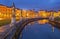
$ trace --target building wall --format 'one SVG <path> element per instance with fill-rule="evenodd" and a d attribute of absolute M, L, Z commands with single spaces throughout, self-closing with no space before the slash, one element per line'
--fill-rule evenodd
<path fill-rule="evenodd" d="M 49 11 L 39 10 L 37 13 L 33 10 L 28 10 L 22 9 L 22 12 L 21 9 L 16 8 L 15 11 L 16 9 L 15 13 L 16 15 L 16 19 L 20 19 L 22 15 L 23 18 L 32 18 L 39 17 L 46 18 L 51 16 L 51 14 L 54 13 L 53 15 L 55 16 L 53 17 L 60 17 L 60 11 L 56 12 L 55 11 L 53 12 L 53 11 Z M 11 19 L 12 15 L 12 7 L 4 6 L 5 5 L 0 5 L 0 18 L 7 19 L 5 18 L 10 19 Z"/>

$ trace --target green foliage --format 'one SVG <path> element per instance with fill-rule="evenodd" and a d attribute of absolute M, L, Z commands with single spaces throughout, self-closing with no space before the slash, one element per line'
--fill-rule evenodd
<path fill-rule="evenodd" d="M 53 20 L 57 21 L 60 21 L 60 17 L 57 17 Z"/>
<path fill-rule="evenodd" d="M 0 20 L 0 26 L 6 25 L 10 23 L 12 21 L 8 19 L 6 20 Z"/>
<path fill-rule="evenodd" d="M 7 19 L 3 20 L 0 20 L 0 26 L 6 25 L 11 23 L 11 19 Z M 16 21 L 19 21 L 19 19 L 16 19 Z"/>

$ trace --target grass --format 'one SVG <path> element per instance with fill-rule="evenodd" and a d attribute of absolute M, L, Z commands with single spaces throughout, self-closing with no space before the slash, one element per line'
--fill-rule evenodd
<path fill-rule="evenodd" d="M 0 20 L 0 27 L 4 25 L 10 24 L 11 22 L 11 20 L 10 19 L 6 19 L 4 20 Z M 19 21 L 19 19 L 18 19 L 15 21 Z"/>
<path fill-rule="evenodd" d="M 57 21 L 60 21 L 60 17 L 57 17 L 53 20 Z"/>
<path fill-rule="evenodd" d="M 6 20 L 0 20 L 0 26 L 6 25 L 10 23 L 12 21 L 8 19 Z"/>

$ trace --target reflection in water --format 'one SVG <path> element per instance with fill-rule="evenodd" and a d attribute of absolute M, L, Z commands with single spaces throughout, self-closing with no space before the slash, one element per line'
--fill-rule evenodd
<path fill-rule="evenodd" d="M 27 29 L 24 29 L 22 35 L 22 39 L 60 39 L 60 31 L 56 28 L 55 28 L 55 32 L 53 29 L 53 32 L 51 31 L 52 29 L 53 28 L 54 29 L 53 27 L 50 26 L 52 25 L 48 24 L 41 25 L 39 24 L 35 24 L 35 21 L 33 25 L 27 25 L 25 28 Z M 45 20 L 44 21 L 45 23 Z M 42 21 L 41 20 L 41 22 L 42 22 Z"/>
<path fill-rule="evenodd" d="M 42 25 L 48 23 L 50 21 L 46 19 L 42 19 L 44 20 L 39 20 L 35 23 L 42 24 Z M 36 22 L 32 22 L 27 25 L 32 25 Z M 54 32 L 54 27 L 52 27 L 52 32 Z"/>
<path fill-rule="evenodd" d="M 32 23 L 28 23 L 31 25 L 32 25 L 36 22 L 30 22 Z"/>
<path fill-rule="evenodd" d="M 49 22 L 47 19 L 42 19 L 44 20 L 38 20 L 37 23 L 40 24 L 45 24 Z M 36 22 L 32 22 L 27 25 L 32 25 Z"/>
<path fill-rule="evenodd" d="M 39 20 L 35 23 L 42 24 L 42 25 L 48 23 L 50 21 L 46 19 L 42 19 L 44 20 Z M 36 22 L 32 22 L 27 25 L 32 25 Z M 52 27 L 52 32 L 54 32 L 54 27 Z"/>
<path fill-rule="evenodd" d="M 41 24 L 45 24 L 49 22 L 47 19 L 42 19 L 44 20 L 39 20 L 38 23 Z"/>

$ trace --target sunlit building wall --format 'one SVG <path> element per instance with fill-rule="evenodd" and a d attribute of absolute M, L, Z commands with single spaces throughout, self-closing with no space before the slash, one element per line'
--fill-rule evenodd
<path fill-rule="evenodd" d="M 22 17 L 25 18 L 27 17 L 27 10 L 23 9 L 22 12 Z"/>
<path fill-rule="evenodd" d="M 35 18 L 36 12 L 33 10 L 31 10 L 31 14 L 30 12 L 31 16 L 31 18 Z"/>
<path fill-rule="evenodd" d="M 59 13 L 58 12 L 54 12 L 54 18 L 59 17 Z"/>
<path fill-rule="evenodd" d="M 46 12 L 47 11 L 42 10 L 38 11 L 38 16 L 42 18 L 46 18 L 50 15 Z"/>
<path fill-rule="evenodd" d="M 16 9 L 16 13 L 15 11 L 16 15 L 16 19 L 20 19 L 21 10 L 20 9 Z"/>
<path fill-rule="evenodd" d="M 11 19 L 12 12 L 12 8 L 11 7 L 7 7 L 6 14 L 6 18 Z"/>
<path fill-rule="evenodd" d="M 51 15 L 51 12 L 49 11 L 45 11 L 47 17 L 48 19 Z"/>
<path fill-rule="evenodd" d="M 27 18 L 32 18 L 32 14 L 33 16 L 32 11 L 33 10 L 27 10 L 27 15 L 28 13 Z"/>
<path fill-rule="evenodd" d="M 2 18 L 6 17 L 3 15 L 6 13 L 7 7 L 2 5 L 0 5 L 0 10 L 1 16 L 0 14 L 1 18 Z"/>
<path fill-rule="evenodd" d="M 16 8 L 15 11 L 16 15 L 16 19 L 21 19 L 21 17 L 24 18 L 34 18 L 38 17 L 47 18 L 51 16 L 52 13 L 53 15 L 53 17 L 60 17 L 60 9 L 58 12 L 54 11 L 50 11 L 40 10 L 36 13 L 34 10 L 29 10 L 21 9 L 23 10 Z M 12 7 L 4 6 L 5 5 L 0 5 L 0 19 L 7 19 L 5 18 L 10 19 L 11 19 L 12 15 L 12 10 L 13 12 Z"/>
<path fill-rule="evenodd" d="M 40 13 L 43 13 L 39 10 L 37 15 L 39 16 L 37 17 L 41 17 L 42 14 Z"/>
<path fill-rule="evenodd" d="M 60 18 L 60 9 L 58 12 Z"/>
<path fill-rule="evenodd" d="M 10 19 L 11 19 L 12 15 L 12 10 L 13 12 L 12 7 L 4 6 L 5 5 L 0 5 L 0 18 L 7 19 L 5 18 Z M 19 19 L 20 17 L 21 10 L 20 12 L 20 10 L 16 8 L 16 19 Z"/>

